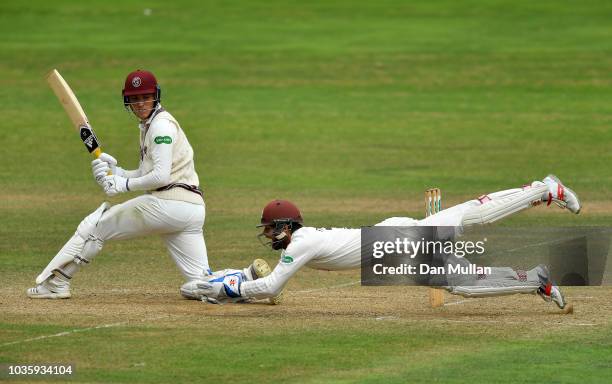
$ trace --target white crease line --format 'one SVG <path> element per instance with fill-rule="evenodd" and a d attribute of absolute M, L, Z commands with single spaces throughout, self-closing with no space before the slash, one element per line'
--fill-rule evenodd
<path fill-rule="evenodd" d="M 358 280 L 353 282 L 341 284 L 333 286 L 318 288 L 306 290 L 295 291 L 291 291 L 291 293 L 309 293 L 330 289 L 334 289 L 339 288 L 346 287 L 358 284 L 362 281 Z"/>
<path fill-rule="evenodd" d="M 442 305 L 446 306 L 457 305 L 470 301 L 467 299 L 463 299 L 465 300 L 454 301 L 456 302 L 445 303 Z"/>
<path fill-rule="evenodd" d="M 159 291 L 149 291 L 145 292 L 141 289 L 136 289 L 122 288 L 120 289 L 98 290 L 77 291 L 80 294 L 89 295 L 94 294 L 98 295 L 109 294 L 125 294 L 138 293 L 143 296 L 158 295 L 163 295 L 171 293 L 171 292 L 167 290 Z"/>
<path fill-rule="evenodd" d="M 292 291 L 291 293 L 309 293 L 331 289 L 341 288 L 350 286 L 358 284 L 362 281 L 360 280 L 352 282 L 341 284 L 333 286 L 317 288 L 313 289 L 296 291 Z M 457 305 L 470 301 L 467 299 L 463 299 L 465 300 L 460 300 L 455 302 L 447 303 L 444 304 L 444 306 Z"/>
<path fill-rule="evenodd" d="M 45 335 L 33 338 L 22 340 L 1 344 L 0 347 L 2 347 L 16 344 L 34 341 L 50 338 L 64 336 L 79 332 L 83 332 L 91 330 L 103 328 L 107 328 L 120 326 L 128 323 L 126 322 L 122 322 L 118 323 L 115 323 L 102 325 L 94 327 L 86 328 L 75 329 L 68 331 L 61 332 L 56 334 L 49 335 Z"/>
<path fill-rule="evenodd" d="M 463 299 L 465 300 L 454 301 L 456 302 L 444 303 L 443 305 L 445 306 L 456 305 L 464 303 L 470 301 L 469 299 Z M 567 296 L 567 299 L 592 299 L 595 297 L 589 296 Z"/>
<path fill-rule="evenodd" d="M 85 328 L 80 328 L 62 332 L 50 335 L 45 335 L 23 340 L 21 340 L 0 344 L 0 347 L 3 347 L 23 343 L 63 336 L 67 336 L 76 333 L 99 329 L 115 327 L 129 324 L 129 321 L 125 321 L 123 322 L 113 323 L 109 324 L 105 324 L 93 327 Z M 167 316 L 157 316 L 159 317 L 144 319 L 140 322 L 152 321 L 160 319 Z"/>
<path fill-rule="evenodd" d="M 461 323 L 480 323 L 509 324 L 523 324 L 522 322 L 510 321 L 487 320 L 463 320 L 441 319 L 429 319 L 428 321 L 446 322 Z"/>
<path fill-rule="evenodd" d="M 428 319 L 427 321 L 447 322 L 460 323 L 481 323 L 504 324 L 524 324 L 523 322 L 515 321 L 510 321 L 488 320 L 464 320 L 442 319 Z M 597 326 L 600 324 L 592 323 L 564 323 L 559 325 L 582 326 Z"/>

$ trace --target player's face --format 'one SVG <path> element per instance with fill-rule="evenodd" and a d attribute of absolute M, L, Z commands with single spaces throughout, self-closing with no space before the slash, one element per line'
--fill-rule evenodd
<path fill-rule="evenodd" d="M 153 109 L 154 104 L 155 100 L 155 94 L 146 94 L 144 95 L 133 95 L 128 97 L 128 101 L 133 112 L 138 118 L 142 120 L 146 120 L 150 115 Z"/>
<path fill-rule="evenodd" d="M 273 245 L 275 240 L 274 235 L 274 226 L 273 226 L 268 225 L 263 227 L 262 231 L 257 237 L 261 243 L 262 245 L 271 247 L 274 249 Z M 272 241 L 268 242 L 262 239 L 266 238 Z"/>
<path fill-rule="evenodd" d="M 273 240 L 274 240 L 274 226 L 269 225 L 265 225 L 267 226 L 263 227 L 262 234 L 263 235 L 267 238 Z"/>
<path fill-rule="evenodd" d="M 280 233 L 278 231 L 274 225 L 268 225 L 264 226 L 261 234 L 259 235 L 260 241 L 262 236 L 267 238 L 272 241 L 269 243 L 262 243 L 262 244 L 271 246 L 273 250 L 285 249 L 291 241 L 291 231 L 289 226 L 285 225 Z"/>

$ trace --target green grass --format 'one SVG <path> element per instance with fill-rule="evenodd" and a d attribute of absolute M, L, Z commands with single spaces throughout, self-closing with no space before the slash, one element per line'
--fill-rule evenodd
<path fill-rule="evenodd" d="M 125 327 L 85 332 L 68 337 L 49 339 L 11 348 L 13 353 L 28 356 L 28 361 L 45 361 L 51 348 L 56 349 L 56 361 L 82 361 L 84 356 L 93 356 L 76 367 L 76 379 L 85 382 L 186 382 L 191 378 L 204 375 L 210 380 L 231 380 L 237 377 L 248 377 L 252 380 L 271 382 L 420 382 L 447 382 L 451 383 L 488 382 L 494 377 L 496 382 L 505 383 L 544 381 L 554 383 L 572 382 L 586 374 L 589 382 L 604 383 L 610 381 L 609 349 L 612 343 L 609 333 L 588 331 L 575 335 L 556 335 L 531 339 L 524 337 L 517 339 L 508 335 L 490 339 L 469 328 L 420 326 L 397 324 L 382 326 L 378 323 L 358 321 L 356 328 L 328 329 L 301 323 L 285 327 L 279 340 L 276 331 L 266 331 L 247 337 L 239 330 L 225 342 L 210 339 L 207 329 L 179 329 L 172 327 L 149 327 L 137 330 Z M 59 332 L 57 327 L 26 326 L 18 330 L 33 333 Z M 152 342 L 164 347 L 143 352 L 141 346 Z M 76 350 L 74 341 L 77 336 L 82 346 Z M 17 328 L 2 326 L 4 332 Z M 213 330 L 218 320 L 211 320 Z"/>
<path fill-rule="evenodd" d="M 105 198 L 90 176 L 89 157 L 43 77 L 52 68 L 58 68 L 76 92 L 105 149 L 129 169 L 138 166 L 137 122 L 123 110 L 120 93 L 126 73 L 140 67 L 152 70 L 161 81 L 164 106 L 178 118 L 196 152 L 196 165 L 207 199 L 206 239 L 212 266 L 243 265 L 255 257 L 276 258 L 256 244 L 254 224 L 267 200 L 282 197 L 297 201 L 310 225 L 356 226 L 374 223 L 390 215 L 421 215 L 422 190 L 435 185 L 443 189 L 446 201 L 458 202 L 486 192 L 513 187 L 554 172 L 580 194 L 588 209 L 579 218 L 543 209 L 510 219 L 509 224 L 607 225 L 611 222 L 612 104 L 612 5 L 604 1 L 468 1 L 410 2 L 274 1 L 266 2 L 166 1 L 139 2 L 5 1 L 0 4 L 0 99 L 2 143 L 0 158 L 0 287 L 19 296 L 83 218 Z M 375 323 L 376 327 L 360 319 L 335 319 L 331 307 L 329 318 L 310 325 L 298 313 L 287 322 L 268 318 L 260 307 L 255 319 L 212 317 L 180 325 L 145 323 L 82 332 L 68 337 L 0 347 L 1 362 L 47 362 L 49 350 L 57 354 L 56 360 L 76 363 L 80 382 L 186 382 L 191 377 L 286 382 L 511 382 L 609 382 L 610 326 L 580 333 L 572 329 L 570 342 L 552 333 L 522 335 L 521 330 L 469 324 L 438 326 Z M 106 245 L 104 253 L 75 279 L 76 289 L 149 288 L 174 293 L 181 280 L 158 240 L 144 240 Z M 59 302 L 50 318 L 0 314 L 0 343 L 109 322 L 90 313 L 81 321 L 72 313 L 64 320 Z M 302 272 L 289 287 L 331 285 L 347 276 Z M 150 17 L 142 14 L 145 7 L 153 9 Z"/>

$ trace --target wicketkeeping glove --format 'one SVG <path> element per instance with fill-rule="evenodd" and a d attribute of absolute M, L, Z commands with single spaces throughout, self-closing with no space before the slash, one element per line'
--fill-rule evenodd
<path fill-rule="evenodd" d="M 207 301 L 212 303 L 219 302 L 235 302 L 244 300 L 240 292 L 240 287 L 245 278 L 243 274 L 239 272 L 235 272 L 216 278 L 206 281 L 196 283 L 197 288 L 195 291 L 200 298 L 201 296 L 203 301 Z"/>
<path fill-rule="evenodd" d="M 129 187 L 128 185 L 129 179 L 116 175 L 108 175 L 103 177 L 103 185 L 104 191 L 107 196 L 111 197 L 121 193 L 129 191 Z"/>

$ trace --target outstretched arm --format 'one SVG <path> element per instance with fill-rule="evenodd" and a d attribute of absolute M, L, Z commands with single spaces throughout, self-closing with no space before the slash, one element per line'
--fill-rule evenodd
<path fill-rule="evenodd" d="M 258 299 L 262 299 L 272 297 L 279 295 L 290 278 L 307 262 L 309 258 L 303 257 L 294 260 L 292 256 L 286 255 L 284 251 L 281 259 L 270 275 L 259 279 L 245 282 L 241 284 L 241 295 L 244 297 L 248 297 Z"/>
<path fill-rule="evenodd" d="M 245 276 L 241 270 L 236 270 L 228 269 L 214 274 L 207 279 L 201 280 L 196 280 L 185 283 L 181 288 L 181 293 L 185 298 L 200 300 L 204 300 L 215 303 L 228 301 L 238 301 L 250 298 L 261 299 L 278 296 L 291 276 L 297 272 L 303 263 L 287 263 L 290 259 L 284 257 L 275 268 L 270 275 L 256 280 L 245 281 Z"/>
<path fill-rule="evenodd" d="M 320 241 L 315 232 L 308 234 L 302 229 L 295 233 L 291 243 L 282 253 L 280 260 L 270 275 L 255 280 L 245 281 L 242 273 L 230 273 L 205 281 L 195 281 L 186 284 L 185 290 L 188 296 L 196 298 L 204 297 L 216 300 L 253 298 L 257 299 L 272 298 L 278 296 L 290 278 L 303 266 L 315 257 L 319 252 Z"/>

